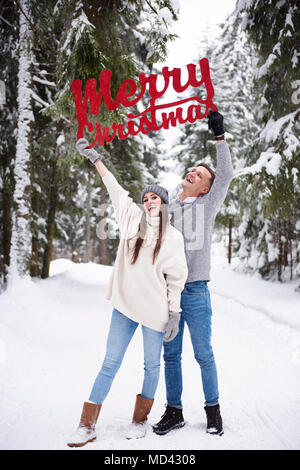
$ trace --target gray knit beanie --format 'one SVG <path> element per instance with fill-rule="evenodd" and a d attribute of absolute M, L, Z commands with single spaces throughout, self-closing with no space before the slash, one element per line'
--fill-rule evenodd
<path fill-rule="evenodd" d="M 168 192 L 166 189 L 161 186 L 156 184 L 151 184 L 153 185 L 149 185 L 145 188 L 144 189 L 141 194 L 141 201 L 143 204 L 143 199 L 145 194 L 149 192 L 152 192 L 158 195 L 166 205 L 167 204 L 169 203 Z"/>

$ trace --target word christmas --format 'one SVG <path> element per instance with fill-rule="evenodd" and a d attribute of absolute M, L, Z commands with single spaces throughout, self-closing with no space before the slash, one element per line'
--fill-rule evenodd
<path fill-rule="evenodd" d="M 87 80 L 83 100 L 81 90 L 82 80 L 73 81 L 71 87 L 75 102 L 78 125 L 77 139 L 84 137 L 84 129 L 86 125 L 89 133 L 94 131 L 94 124 L 88 121 L 87 113 L 88 101 L 90 102 L 90 113 L 98 116 L 102 99 L 107 109 L 113 111 L 121 105 L 129 108 L 137 104 L 143 97 L 147 88 L 150 96 L 149 107 L 143 111 L 135 115 L 131 113 L 128 116 L 127 128 L 122 124 L 113 123 L 111 127 L 102 127 L 101 123 L 96 123 L 96 137 L 90 148 L 98 142 L 101 147 L 106 142 L 111 142 L 117 136 L 121 139 L 125 139 L 129 136 L 135 136 L 140 132 L 144 134 L 162 129 L 169 129 L 169 125 L 176 127 L 177 123 L 182 124 L 187 122 L 192 123 L 207 116 L 210 110 L 217 111 L 217 107 L 213 102 L 214 90 L 210 76 L 208 59 L 204 58 L 199 61 L 201 76 L 201 81 L 196 78 L 196 64 L 187 64 L 188 77 L 186 83 L 181 84 L 181 68 L 175 68 L 171 71 L 167 66 L 162 69 L 164 84 L 162 89 L 158 90 L 156 73 L 146 76 L 144 72 L 139 74 L 139 92 L 137 83 L 130 78 L 123 81 L 114 100 L 112 99 L 110 90 L 111 70 L 105 70 L 100 73 L 100 82 L 99 91 L 96 90 L 97 80 L 92 78 Z M 194 96 L 174 102 L 157 105 L 156 100 L 163 97 L 169 86 L 171 77 L 174 91 L 180 94 L 190 87 L 196 88 L 204 85 L 206 89 L 206 98 L 204 99 Z M 181 105 L 190 102 L 184 118 Z M 177 108 L 168 113 L 160 111 L 168 108 Z M 157 122 L 157 111 L 161 112 L 161 122 Z M 201 104 L 205 105 L 205 111 L 201 113 Z"/>

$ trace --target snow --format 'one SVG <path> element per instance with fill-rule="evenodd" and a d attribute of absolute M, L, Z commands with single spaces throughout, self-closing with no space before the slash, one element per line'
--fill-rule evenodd
<path fill-rule="evenodd" d="M 140 392 L 143 374 L 142 336 L 139 328 L 128 349 L 121 367 L 101 411 L 97 426 L 98 440 L 88 445 L 83 450 L 125 450 L 129 452 L 137 449 L 176 450 L 193 449 L 220 450 L 271 449 L 294 450 L 300 448 L 300 327 L 299 292 L 295 291 L 296 281 L 283 284 L 265 281 L 256 276 L 241 274 L 234 270 L 240 260 L 233 258 L 231 266 L 227 264 L 224 245 L 216 242 L 213 246 L 212 269 L 210 287 L 213 310 L 213 343 L 219 374 L 220 400 L 225 432 L 222 438 L 206 434 L 200 371 L 193 355 L 189 334 L 185 330 L 183 362 L 184 391 L 183 395 L 185 427 L 164 436 L 156 436 L 149 427 L 146 438 L 128 441 L 125 437 L 127 427 L 131 420 L 136 393 Z M 105 297 L 111 267 L 90 263 L 78 265 L 64 258 L 51 262 L 49 279 L 21 279 L 0 295 L 0 340 L 1 400 L 0 449 L 69 449 L 65 443 L 77 426 L 83 401 L 88 399 L 89 392 L 103 360 L 112 307 Z M 149 417 L 150 424 L 158 421 L 163 413 L 165 401 L 163 366 L 153 408 Z"/>
<path fill-rule="evenodd" d="M 261 157 L 262 158 L 266 157 L 267 160 L 265 165 L 266 167 L 266 172 L 271 175 L 275 176 L 278 174 L 281 162 L 281 155 L 277 153 L 262 152 Z"/>
<path fill-rule="evenodd" d="M 75 30 L 75 44 L 77 44 L 86 28 L 90 28 L 95 29 L 95 26 L 90 22 L 89 21 L 84 11 L 81 11 L 79 16 L 72 21 L 72 24 L 65 41 L 61 49 L 62 51 L 66 50 L 67 52 L 67 56 L 71 55 L 71 50 L 69 49 L 70 43 L 74 32 Z M 71 46 L 74 47 L 74 44 Z"/>
<path fill-rule="evenodd" d="M 298 57 L 300 54 L 296 52 L 298 51 L 295 49 L 293 53 L 293 55 L 291 61 L 293 68 L 295 68 L 297 66 L 298 62 Z"/>
<path fill-rule="evenodd" d="M 292 16 L 291 12 L 292 10 L 290 7 L 288 14 L 286 15 L 286 19 L 285 26 L 289 25 L 293 30 L 295 29 L 292 21 Z"/>
<path fill-rule="evenodd" d="M 50 106 L 50 104 L 49 103 L 45 101 L 41 98 L 32 90 L 31 93 L 33 99 L 43 107 L 46 108 Z"/>
<path fill-rule="evenodd" d="M 170 0 L 170 2 L 169 2 L 176 15 L 180 13 L 179 12 L 181 7 L 180 1 L 178 0 Z"/>
<path fill-rule="evenodd" d="M 283 127 L 286 126 L 284 133 L 284 137 L 285 137 L 293 133 L 291 128 L 295 118 L 299 112 L 299 109 L 282 117 L 275 121 L 271 117 L 270 119 L 260 134 L 260 137 L 265 139 L 267 143 L 268 143 L 277 139 Z"/>
<path fill-rule="evenodd" d="M 165 7 L 161 9 L 160 9 L 158 13 L 158 20 L 162 22 L 163 20 L 166 24 L 167 25 L 171 25 L 173 22 L 172 14 L 169 8 Z"/>
<path fill-rule="evenodd" d="M 300 147 L 300 141 L 295 135 L 291 134 L 285 137 L 285 143 L 287 146 L 287 147 L 284 151 L 283 149 L 283 153 L 289 161 L 290 160 L 291 160 L 298 147 Z"/>
<path fill-rule="evenodd" d="M 60 134 L 57 139 L 56 142 L 57 146 L 59 147 L 65 143 L 65 138 L 64 134 Z"/>
<path fill-rule="evenodd" d="M 256 163 L 249 167 L 245 167 L 234 172 L 234 177 L 239 177 L 248 174 L 253 174 L 261 172 L 262 168 L 265 168 L 267 173 L 275 177 L 279 171 L 282 158 L 280 154 L 273 152 L 269 148 L 267 152 L 262 152 Z"/>
<path fill-rule="evenodd" d="M 236 7 L 238 12 L 242 12 L 244 10 L 248 10 L 253 6 L 254 0 L 238 0 Z"/>
<path fill-rule="evenodd" d="M 40 79 L 38 76 L 34 75 L 33 77 L 33 81 L 34 81 L 38 83 L 43 84 L 47 86 L 54 87 L 56 87 L 56 84 L 54 82 L 50 82 L 50 81 L 43 79 L 45 80 Z"/>
<path fill-rule="evenodd" d="M 257 73 L 257 78 L 261 78 L 263 76 L 268 73 L 269 69 L 276 59 L 277 58 L 275 54 L 271 53 L 268 57 L 267 61 L 260 67 Z"/>

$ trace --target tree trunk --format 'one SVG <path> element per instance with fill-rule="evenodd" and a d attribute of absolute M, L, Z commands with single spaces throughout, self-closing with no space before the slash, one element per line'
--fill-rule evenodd
<path fill-rule="evenodd" d="M 32 277 L 38 277 L 39 273 L 39 259 L 38 261 L 39 255 L 39 250 L 38 233 L 38 229 L 37 227 L 33 229 L 32 234 L 32 255 L 31 260 L 30 273 Z M 40 194 L 38 193 L 32 196 L 32 213 L 34 214 L 38 214 L 39 212 L 40 200 Z"/>
<path fill-rule="evenodd" d="M 293 261 L 292 244 L 292 240 L 291 237 L 289 243 L 290 247 L 289 245 L 290 257 L 290 280 L 294 279 L 293 278 Z"/>
<path fill-rule="evenodd" d="M 288 266 L 288 262 L 289 246 L 289 240 L 290 236 L 289 231 L 289 225 L 288 223 L 284 223 L 284 231 L 285 241 L 283 247 L 283 263 L 284 267 Z"/>
<path fill-rule="evenodd" d="M 277 271 L 278 281 L 281 281 L 282 272 L 283 256 L 283 245 L 281 236 L 282 234 L 280 226 L 280 223 L 278 223 L 278 243 L 279 253 L 278 258 Z"/>
<path fill-rule="evenodd" d="M 12 222 L 11 218 L 12 200 L 12 195 L 10 189 L 10 185 L 8 181 L 3 181 L 2 206 L 3 211 L 2 236 L 2 241 L 3 263 L 3 278 L 6 283 L 7 270 L 10 263 L 10 248 L 11 238 Z"/>
<path fill-rule="evenodd" d="M 57 158 L 52 159 L 52 170 L 50 190 L 49 205 L 48 215 L 47 220 L 47 243 L 44 254 L 43 259 L 43 264 L 41 276 L 43 278 L 49 277 L 49 272 L 50 264 L 52 256 L 52 252 L 53 242 L 55 230 L 55 216 L 57 200 L 58 192 L 58 169 Z"/>
<path fill-rule="evenodd" d="M 229 235 L 228 252 L 228 261 L 229 265 L 231 263 L 232 249 L 232 217 L 229 217 Z"/>
<path fill-rule="evenodd" d="M 103 233 L 99 233 L 99 264 L 109 265 L 109 259 L 107 249 L 107 238 L 103 236 Z M 106 221 L 107 213 L 105 209 L 106 201 L 106 192 L 104 187 L 102 187 L 100 193 L 100 198 L 101 210 L 100 221 L 99 223 L 102 228 L 106 225 Z"/>
<path fill-rule="evenodd" d="M 18 84 L 18 128 L 15 165 L 14 171 L 15 181 L 13 216 L 12 217 L 12 231 L 10 257 L 9 281 L 13 282 L 14 277 L 29 275 L 32 244 L 31 227 L 31 153 L 32 129 L 34 118 L 32 110 L 32 99 L 31 95 L 32 83 L 32 33 L 22 12 L 20 10 L 19 17 L 20 24 L 19 43 L 19 61 Z M 22 8 L 26 15 L 30 16 L 28 0 L 21 0 Z"/>
<path fill-rule="evenodd" d="M 31 202 L 32 212 L 32 252 L 30 268 L 30 275 L 33 277 L 37 277 L 40 275 L 39 256 L 39 237 L 38 214 L 40 213 L 41 199 L 41 195 L 40 191 L 32 189 L 32 198 Z M 34 173 L 34 169 L 32 169 L 32 182 L 39 181 L 41 168 L 38 165 Z M 38 174 L 33 174 L 36 172 Z"/>
<path fill-rule="evenodd" d="M 95 245 L 96 237 L 94 236 L 92 236 L 92 248 L 91 257 L 91 261 L 94 262 L 95 258 Z"/>
<path fill-rule="evenodd" d="M 90 171 L 88 171 L 87 192 L 87 201 L 86 216 L 86 220 L 85 241 L 85 249 L 84 262 L 87 262 L 86 263 L 90 261 L 90 222 L 91 202 L 91 186 L 90 175 Z"/>

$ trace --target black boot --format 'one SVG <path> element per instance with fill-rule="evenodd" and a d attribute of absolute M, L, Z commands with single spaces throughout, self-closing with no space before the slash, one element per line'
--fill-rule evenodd
<path fill-rule="evenodd" d="M 205 406 L 204 408 L 206 412 L 207 418 L 207 427 L 206 432 L 212 434 L 216 434 L 221 436 L 224 432 L 223 430 L 222 419 L 221 417 L 219 404 L 218 404 L 214 406 Z"/>
<path fill-rule="evenodd" d="M 161 420 L 156 424 L 152 426 L 154 432 L 159 435 L 163 435 L 174 429 L 176 429 L 184 426 L 185 424 L 183 417 L 182 410 L 177 408 L 173 407 L 167 405 L 165 412 L 163 415 Z"/>

